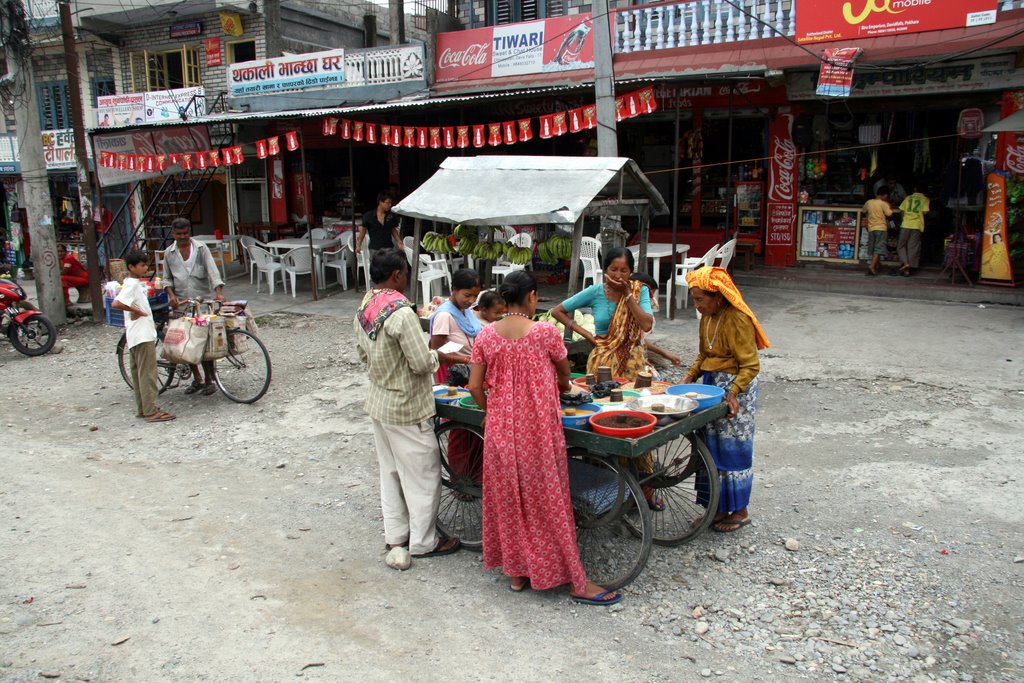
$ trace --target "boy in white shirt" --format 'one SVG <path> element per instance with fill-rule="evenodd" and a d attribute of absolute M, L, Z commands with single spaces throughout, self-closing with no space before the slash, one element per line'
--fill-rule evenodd
<path fill-rule="evenodd" d="M 126 339 L 130 355 L 131 377 L 136 400 L 137 416 L 143 418 L 148 422 L 164 422 L 176 419 L 176 415 L 157 409 L 158 383 L 156 345 L 157 334 L 146 290 L 139 278 L 145 277 L 149 271 L 147 255 L 139 251 L 132 251 L 125 257 L 125 264 L 132 277 L 125 278 L 120 292 L 112 303 L 112 308 L 125 312 Z"/>

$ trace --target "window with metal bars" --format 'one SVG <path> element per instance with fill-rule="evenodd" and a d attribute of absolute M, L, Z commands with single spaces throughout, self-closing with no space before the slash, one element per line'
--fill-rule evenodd
<path fill-rule="evenodd" d="M 40 119 L 40 126 L 42 130 L 54 130 L 70 128 L 71 123 L 69 103 L 68 85 L 66 81 L 36 83 L 37 101 Z"/>
<path fill-rule="evenodd" d="M 116 85 L 113 77 L 105 76 L 98 76 L 91 79 L 93 100 L 93 107 L 98 106 L 98 98 L 102 96 L 116 95 Z"/>
<path fill-rule="evenodd" d="M 515 23 L 565 15 L 565 4 L 564 0 L 488 0 L 488 25 L 495 25 Z"/>

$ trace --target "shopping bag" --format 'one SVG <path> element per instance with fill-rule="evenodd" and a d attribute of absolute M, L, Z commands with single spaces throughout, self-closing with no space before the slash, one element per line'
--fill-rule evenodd
<path fill-rule="evenodd" d="M 204 352 L 209 334 L 209 326 L 196 324 L 194 318 L 182 317 L 169 322 L 165 334 L 162 353 L 162 357 L 169 362 L 195 365 L 202 361 Z"/>
<path fill-rule="evenodd" d="M 220 317 L 209 320 L 208 326 L 208 335 L 202 359 L 206 361 L 216 360 L 228 356 L 227 326 L 224 317 Z"/>

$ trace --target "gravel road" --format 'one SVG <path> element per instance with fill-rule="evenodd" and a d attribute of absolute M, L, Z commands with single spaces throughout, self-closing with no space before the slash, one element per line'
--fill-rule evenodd
<path fill-rule="evenodd" d="M 574 606 L 565 590 L 513 594 L 499 574 L 483 572 L 478 553 L 418 561 L 405 573 L 385 567 L 372 435 L 361 406 L 366 384 L 350 331 L 356 296 L 348 293 L 295 311 L 283 309 L 262 316 L 261 334 L 274 359 L 274 385 L 256 406 L 235 405 L 221 396 L 193 397 L 173 388 L 161 403 L 180 417 L 170 424 L 146 424 L 132 416 L 132 396 L 117 374 L 113 351 L 119 332 L 103 326 L 73 324 L 62 335 L 63 352 L 31 360 L 0 344 L 3 541 L 0 546 L 0 681 L 222 681 L 347 680 L 688 681 L 692 680 L 1021 681 L 1024 677 L 1024 511 L 1012 504 L 1024 496 L 1024 310 L 755 290 L 746 293 L 774 343 L 764 356 L 751 525 L 734 534 L 707 533 L 684 547 L 654 549 L 648 567 L 615 608 Z M 675 323 L 659 319 L 655 340 L 689 360 L 695 353 L 696 327 L 691 310 Z"/>

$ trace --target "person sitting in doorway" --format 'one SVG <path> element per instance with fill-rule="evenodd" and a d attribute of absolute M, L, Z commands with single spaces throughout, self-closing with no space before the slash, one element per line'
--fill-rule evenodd
<path fill-rule="evenodd" d="M 89 285 L 89 278 L 87 270 L 74 254 L 69 253 L 67 246 L 63 244 L 58 244 L 58 255 L 61 266 L 61 281 L 63 292 L 65 306 L 69 306 L 71 303 L 69 295 L 69 289 L 73 287 L 77 288 Z"/>

